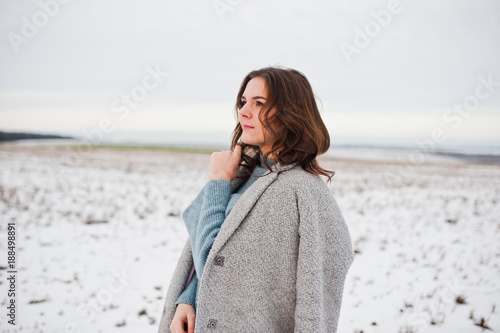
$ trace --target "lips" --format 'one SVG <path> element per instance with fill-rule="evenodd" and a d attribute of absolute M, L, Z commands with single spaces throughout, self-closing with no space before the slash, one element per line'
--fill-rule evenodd
<path fill-rule="evenodd" d="M 250 129 L 254 128 L 254 127 L 247 125 L 244 124 L 242 125 L 243 129 Z"/>

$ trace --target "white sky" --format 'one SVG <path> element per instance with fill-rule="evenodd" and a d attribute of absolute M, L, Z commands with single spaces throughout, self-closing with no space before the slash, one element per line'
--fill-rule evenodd
<path fill-rule="evenodd" d="M 168 130 L 195 131 L 231 131 L 234 125 L 232 106 L 242 79 L 251 70 L 270 65 L 279 65 L 298 69 L 307 76 L 322 104 L 322 113 L 332 137 L 413 139 L 429 137 L 435 128 L 443 128 L 450 140 L 490 140 L 500 143 L 500 2 L 493 0 L 467 1 L 399 1 L 398 13 L 392 13 L 390 22 L 369 37 L 370 43 L 347 61 L 340 49 L 342 43 L 353 45 L 357 30 L 377 25 L 372 13 L 387 9 L 394 1 L 290 1 L 200 0 L 188 1 L 72 0 L 60 5 L 56 0 L 26 1 L 0 0 L 0 116 L 0 130 L 51 131 L 77 131 L 96 128 L 102 119 L 110 119 L 114 131 L 145 131 Z M 113 112 L 113 105 L 121 105 L 120 96 L 140 88 L 149 68 L 157 68 L 169 73 L 167 77 L 127 114 Z M 498 82 L 487 95 L 468 114 L 450 113 L 446 121 L 442 116 L 454 105 L 472 101 L 481 77 Z M 214 6 L 215 2 L 233 7 L 220 17 Z M 43 11 L 42 4 L 59 4 L 52 17 Z M 42 26 L 31 37 L 26 26 L 34 23 Z M 12 38 L 24 41 L 14 50 Z"/>

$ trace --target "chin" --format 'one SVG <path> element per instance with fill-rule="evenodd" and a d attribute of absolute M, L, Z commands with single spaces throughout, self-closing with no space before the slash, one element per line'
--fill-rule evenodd
<path fill-rule="evenodd" d="M 250 138 L 248 138 L 244 135 L 243 134 L 240 138 L 242 143 L 249 145 L 256 145 L 255 141 Z"/>

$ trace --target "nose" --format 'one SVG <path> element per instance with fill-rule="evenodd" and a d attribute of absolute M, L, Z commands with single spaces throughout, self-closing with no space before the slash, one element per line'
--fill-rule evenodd
<path fill-rule="evenodd" d="M 246 103 L 241 109 L 240 107 L 239 113 L 240 117 L 250 118 L 251 117 L 251 113 L 248 111 L 247 107 L 248 103 Z"/>

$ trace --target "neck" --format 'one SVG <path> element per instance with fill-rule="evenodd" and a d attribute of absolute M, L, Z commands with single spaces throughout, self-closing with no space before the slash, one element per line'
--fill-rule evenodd
<path fill-rule="evenodd" d="M 270 159 L 272 159 L 276 161 L 277 159 L 275 155 L 276 154 L 271 154 L 267 157 Z M 260 154 L 263 157 L 265 153 L 269 152 L 267 151 L 262 151 L 261 149 Z"/>

